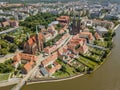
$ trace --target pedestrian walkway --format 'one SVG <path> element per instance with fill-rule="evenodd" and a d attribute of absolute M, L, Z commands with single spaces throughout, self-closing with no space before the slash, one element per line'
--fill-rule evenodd
<path fill-rule="evenodd" d="M 90 46 L 94 48 L 97 48 L 102 50 L 106 50 L 108 49 L 97 45 L 89 44 L 87 43 L 86 45 Z"/>

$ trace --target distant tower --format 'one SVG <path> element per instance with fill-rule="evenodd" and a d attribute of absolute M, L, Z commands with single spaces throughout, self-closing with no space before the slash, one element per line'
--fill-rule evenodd
<path fill-rule="evenodd" d="M 81 23 L 80 16 L 78 17 L 77 26 L 77 31 L 79 34 L 80 31 L 80 27 Z"/>
<path fill-rule="evenodd" d="M 38 30 L 37 26 L 36 25 L 36 40 L 38 51 L 41 51 L 40 44 L 40 40 Z"/>
<path fill-rule="evenodd" d="M 76 19 L 74 15 L 72 22 L 72 27 L 71 34 L 75 35 L 74 34 L 76 29 Z"/>
<path fill-rule="evenodd" d="M 80 28 L 81 22 L 80 18 L 79 16 L 78 21 L 74 15 L 72 23 L 72 27 L 71 34 L 74 35 L 78 34 L 80 32 Z"/>

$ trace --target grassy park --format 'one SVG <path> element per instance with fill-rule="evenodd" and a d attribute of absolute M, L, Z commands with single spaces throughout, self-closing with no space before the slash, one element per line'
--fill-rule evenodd
<path fill-rule="evenodd" d="M 8 79 L 10 75 L 10 73 L 6 73 L 8 74 L 0 74 L 0 81 L 8 80 Z"/>

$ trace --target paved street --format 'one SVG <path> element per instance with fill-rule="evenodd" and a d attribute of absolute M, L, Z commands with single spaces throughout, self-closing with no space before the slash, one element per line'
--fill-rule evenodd
<path fill-rule="evenodd" d="M 15 30 L 19 28 L 20 27 L 14 27 L 16 28 L 11 28 L 7 30 L 2 31 L 1 30 L 0 35 L 3 34 L 14 31 Z"/>
<path fill-rule="evenodd" d="M 10 79 L 7 81 L 0 83 L 0 87 L 2 87 L 12 85 L 19 83 L 19 80 L 20 82 L 21 78 L 13 78 L 11 79 Z"/>
<path fill-rule="evenodd" d="M 87 43 L 87 45 L 92 47 L 94 48 L 103 49 L 101 50 L 106 50 L 108 49 L 100 46 L 99 46 Z"/>

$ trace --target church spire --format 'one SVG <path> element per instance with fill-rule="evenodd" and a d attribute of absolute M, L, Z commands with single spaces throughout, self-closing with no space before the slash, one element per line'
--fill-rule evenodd
<path fill-rule="evenodd" d="M 28 32 L 27 34 L 27 39 L 29 39 L 30 38 L 30 34 Z"/>
<path fill-rule="evenodd" d="M 38 27 L 36 25 L 36 40 L 38 51 L 41 51 L 40 40 L 38 31 Z"/>
<path fill-rule="evenodd" d="M 78 17 L 78 20 L 80 20 L 80 14 Z"/>
<path fill-rule="evenodd" d="M 36 33 L 38 36 L 38 29 L 36 25 Z"/>

